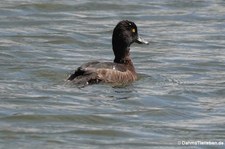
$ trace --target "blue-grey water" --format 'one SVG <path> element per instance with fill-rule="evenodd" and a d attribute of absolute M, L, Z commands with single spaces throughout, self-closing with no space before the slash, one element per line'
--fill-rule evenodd
<path fill-rule="evenodd" d="M 151 0 L 136 1 L 132 0 L 97 1 L 81 0 L 1 0 L 0 5 L 0 149 L 7 149 L 43 149 L 102 148 L 135 148 L 224 148 L 225 143 L 225 0 Z M 133 44 L 131 48 L 133 62 L 139 75 L 139 80 L 128 86 L 120 87 L 114 87 L 102 84 L 78 88 L 74 85 L 65 81 L 69 74 L 83 63 L 91 60 L 112 61 L 113 57 L 111 42 L 112 30 L 119 21 L 125 19 L 133 20 L 138 26 L 140 35 L 152 43 L 148 45 Z M 216 141 L 224 145 L 184 145 L 185 141 Z"/>

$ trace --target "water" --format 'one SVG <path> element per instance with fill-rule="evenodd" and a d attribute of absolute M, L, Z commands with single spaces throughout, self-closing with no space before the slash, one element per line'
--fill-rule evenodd
<path fill-rule="evenodd" d="M 0 94 L 0 148 L 5 149 L 47 148 L 51 149 L 70 148 L 185 148 L 186 146 L 179 145 L 179 141 L 219 141 L 224 142 L 224 146 L 216 145 L 212 146 L 203 145 L 187 146 L 193 148 L 224 148 L 225 142 L 225 51 L 225 1 L 221 0 L 212 1 L 208 0 L 188 1 L 169 0 L 117 1 L 91 1 L 85 0 L 65 1 L 49 0 L 45 1 L 39 0 L 34 1 L 30 0 L 19 1 L 15 0 L 2 0 L 0 6 Z M 83 63 L 92 60 L 112 61 L 113 57 L 111 42 L 112 31 L 117 22 L 124 19 L 133 20 L 139 28 L 139 32 L 142 37 L 152 42 L 148 46 L 134 44 L 131 49 L 133 61 L 140 79 L 127 87 L 115 88 L 109 85 L 94 85 L 79 89 L 72 84 L 65 83 L 65 80 L 72 71 Z"/>

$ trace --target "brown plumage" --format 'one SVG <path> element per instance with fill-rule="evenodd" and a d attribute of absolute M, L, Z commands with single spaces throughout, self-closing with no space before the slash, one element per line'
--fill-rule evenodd
<path fill-rule="evenodd" d="M 140 44 L 147 44 L 149 43 L 138 37 L 138 35 L 137 26 L 132 22 L 127 20 L 126 20 L 119 22 L 117 25 L 114 29 L 112 38 L 113 50 L 115 57 L 114 62 L 97 62 L 99 61 L 89 62 L 82 65 L 72 74 L 71 74 L 67 80 L 73 81 L 76 84 L 86 85 L 88 84 L 101 83 L 99 82 L 118 84 L 127 84 L 132 82 L 136 80 L 138 78 L 137 77 L 134 66 L 131 60 L 130 55 L 130 45 L 134 42 L 136 42 Z"/>

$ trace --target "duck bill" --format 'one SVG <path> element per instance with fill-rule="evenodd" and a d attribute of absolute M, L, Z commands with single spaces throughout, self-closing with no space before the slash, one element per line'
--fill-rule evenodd
<path fill-rule="evenodd" d="M 140 37 L 138 37 L 135 42 L 139 44 L 149 44 L 149 42 L 145 40 Z"/>

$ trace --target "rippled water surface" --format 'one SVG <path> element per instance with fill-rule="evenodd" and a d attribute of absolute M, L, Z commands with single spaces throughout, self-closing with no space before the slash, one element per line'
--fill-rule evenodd
<path fill-rule="evenodd" d="M 223 146 L 209 146 L 201 145 L 188 147 L 197 148 L 225 148 L 225 37 L 225 0 L 192 0 L 186 1 L 180 0 L 156 0 L 150 1 L 146 0 L 138 1 L 130 0 L 116 1 L 60 0 L 2 0 L 0 4 L 0 138 L 0 148 L 7 149 L 15 148 L 19 149 L 42 148 L 56 149 L 67 148 L 176 148 L 184 148 L 179 141 L 219 141 L 224 142 Z M 129 86 L 116 88 L 109 85 L 96 85 L 79 88 L 70 83 L 64 81 L 72 71 L 83 63 L 92 60 L 113 61 L 113 56 L 111 42 L 112 31 L 117 22 L 124 19 L 133 20 L 139 28 L 140 35 L 151 42 L 150 46 L 133 44 L 131 48 L 131 55 L 140 79 Z"/>

